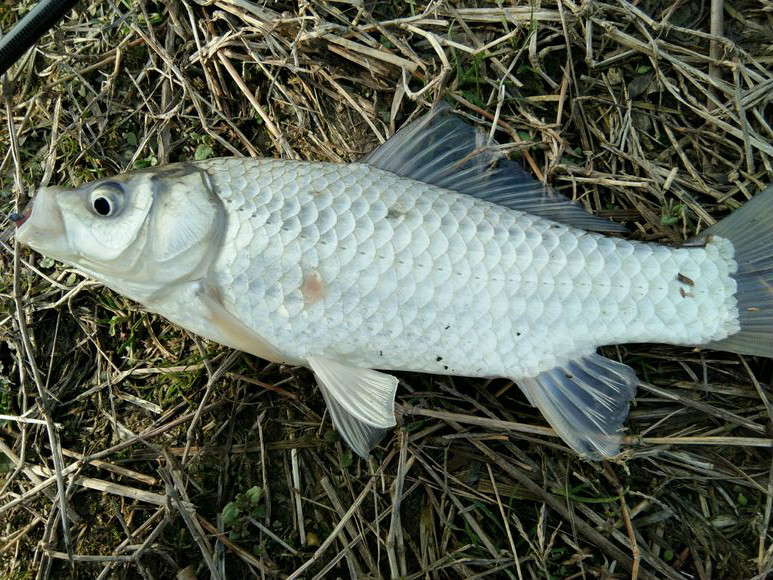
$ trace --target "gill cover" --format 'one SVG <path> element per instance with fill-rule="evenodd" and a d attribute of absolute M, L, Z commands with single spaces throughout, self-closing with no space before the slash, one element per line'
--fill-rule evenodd
<path fill-rule="evenodd" d="M 190 164 L 180 164 L 161 171 L 151 177 L 154 185 L 154 199 L 150 229 L 150 250 L 155 261 L 162 263 L 181 258 L 191 250 L 201 245 L 219 241 L 213 234 L 221 233 L 224 220 L 224 211 L 220 201 L 211 190 L 207 174 Z"/>

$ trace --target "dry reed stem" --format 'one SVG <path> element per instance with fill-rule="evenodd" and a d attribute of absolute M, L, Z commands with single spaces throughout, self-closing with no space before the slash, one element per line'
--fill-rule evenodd
<path fill-rule="evenodd" d="M 0 469 L 0 576 L 84 579 L 118 577 L 168 578 L 191 568 L 201 576 L 260 578 L 308 577 L 503 578 L 763 578 L 773 570 L 773 505 L 771 364 L 730 354 L 656 345 L 624 345 L 606 353 L 634 367 L 643 382 L 632 410 L 622 454 L 603 468 L 577 459 L 509 382 L 401 374 L 399 431 L 385 439 L 368 464 L 351 455 L 332 430 L 312 375 L 200 342 L 114 293 L 10 244 L 10 228 L 0 235 Z M 771 111 L 773 18 L 762 1 L 723 2 L 725 24 L 685 2 L 565 1 L 505 4 L 291 2 L 265 5 L 240 0 L 176 1 L 168 3 L 83 3 L 14 68 L 7 79 L 0 165 L 2 211 L 18 210 L 36 184 L 69 185 L 145 165 L 212 155 L 269 156 L 340 162 L 354 162 L 440 98 L 448 100 L 536 176 L 600 214 L 626 223 L 634 240 L 680 243 L 720 219 L 773 180 Z M 31 1 L 0 9 L 0 28 L 6 30 Z M 233 521 L 223 518 L 231 502 L 240 510 Z M 263 493 L 255 504 L 245 494 L 257 486 Z"/>

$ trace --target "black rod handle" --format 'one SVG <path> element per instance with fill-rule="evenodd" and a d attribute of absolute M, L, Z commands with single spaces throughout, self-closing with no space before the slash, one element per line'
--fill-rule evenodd
<path fill-rule="evenodd" d="M 78 0 L 42 0 L 15 25 L 8 34 L 4 35 L 0 41 L 0 75 L 4 74 L 31 46 L 71 9 L 77 4 Z"/>

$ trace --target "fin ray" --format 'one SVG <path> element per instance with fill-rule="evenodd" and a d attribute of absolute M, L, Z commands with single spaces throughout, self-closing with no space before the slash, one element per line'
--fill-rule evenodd
<path fill-rule="evenodd" d="M 731 275 L 737 283 L 736 297 L 738 304 L 740 331 L 724 339 L 708 344 L 710 348 L 757 356 L 773 357 L 773 186 L 769 186 L 737 210 L 699 235 L 697 239 L 705 239 L 713 235 L 728 239 L 734 247 L 734 257 L 739 269 Z"/>
<path fill-rule="evenodd" d="M 622 425 L 628 414 L 630 403 L 634 396 L 638 380 L 630 367 L 594 353 L 569 362 L 563 366 L 546 371 L 533 378 L 515 379 L 531 403 L 537 407 L 556 431 L 570 447 L 582 455 L 596 459 L 613 456 L 619 452 Z"/>
<path fill-rule="evenodd" d="M 587 230 L 626 232 L 626 227 L 586 212 L 579 203 L 572 201 L 536 180 L 516 163 L 500 156 L 494 151 L 496 143 L 488 146 L 486 137 L 482 132 L 452 113 L 449 105 L 441 103 L 424 116 L 402 128 L 385 143 L 363 158 L 362 162 L 399 175 L 476 197 L 483 200 Z"/>
<path fill-rule="evenodd" d="M 398 381 L 395 376 L 366 368 L 357 367 L 321 356 L 308 357 L 308 364 L 314 372 L 321 390 L 330 410 L 331 417 L 338 431 L 350 447 L 363 458 L 367 458 L 369 452 L 381 439 L 389 428 L 395 426 L 394 403 Z"/>

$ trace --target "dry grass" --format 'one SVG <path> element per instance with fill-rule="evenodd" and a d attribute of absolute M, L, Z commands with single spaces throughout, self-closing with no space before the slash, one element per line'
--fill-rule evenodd
<path fill-rule="evenodd" d="M 724 353 L 653 345 L 621 346 L 610 350 L 645 380 L 631 414 L 629 445 L 618 462 L 583 463 L 561 443 L 510 382 L 402 375 L 400 426 L 366 462 L 352 457 L 333 431 L 309 371 L 276 366 L 199 340 L 55 263 L 3 243 L 0 284 L 0 453 L 0 575 L 4 578 L 427 578 L 701 578 L 766 578 L 773 570 L 771 503 L 773 497 L 771 363 Z M 773 10 L 765 0 L 725 2 L 724 38 L 712 37 L 707 5 L 674 0 L 502 3 L 305 2 L 257 5 L 241 0 L 85 3 L 11 72 L 2 113 L 2 208 L 7 213 L 39 183 L 71 184 L 149 164 L 212 155 L 252 155 L 340 161 L 356 160 L 440 96 L 489 129 L 496 118 L 499 140 L 533 172 L 600 213 L 626 222 L 634 239 L 679 242 L 737 207 L 772 179 Z M 0 26 L 6 30 L 22 10 L 7 2 L 0 10 Z"/>

